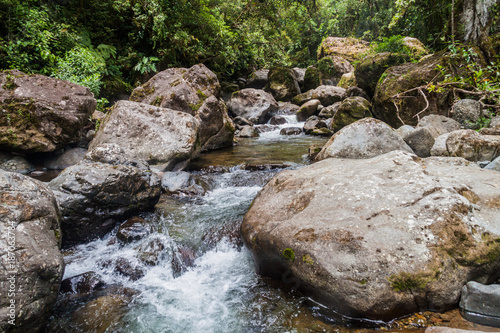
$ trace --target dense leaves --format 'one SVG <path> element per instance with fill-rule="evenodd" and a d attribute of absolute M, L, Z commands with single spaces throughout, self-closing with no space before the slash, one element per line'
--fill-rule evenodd
<path fill-rule="evenodd" d="M 0 69 L 15 68 L 28 73 L 40 73 L 66 79 L 89 86 L 96 95 L 107 96 L 120 93 L 145 80 L 157 71 L 170 67 L 189 66 L 202 62 L 224 79 L 244 75 L 255 69 L 277 65 L 294 66 L 307 66 L 316 62 L 316 51 L 323 38 L 330 36 L 351 36 L 379 42 L 390 47 L 395 35 L 416 37 L 435 50 L 444 48 L 455 31 L 455 22 L 463 5 L 463 0 L 237 0 L 230 1 L 210 0 L 0 0 Z M 494 24 L 491 31 L 500 30 Z"/>

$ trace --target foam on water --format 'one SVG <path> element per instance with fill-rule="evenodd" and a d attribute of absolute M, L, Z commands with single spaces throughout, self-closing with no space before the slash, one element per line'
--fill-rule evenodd
<path fill-rule="evenodd" d="M 266 307 L 274 307 L 277 303 L 294 312 L 300 302 L 292 298 L 287 300 L 282 298 L 282 293 L 263 284 L 260 277 L 256 274 L 250 254 L 247 250 L 230 243 L 226 238 L 222 238 L 214 248 L 204 250 L 198 246 L 198 256 L 193 265 L 187 268 L 180 274 L 174 274 L 172 258 L 174 252 L 181 242 L 199 245 L 203 234 L 208 228 L 228 219 L 242 216 L 261 187 L 250 184 L 256 173 L 235 169 L 231 172 L 217 175 L 215 189 L 196 201 L 186 203 L 179 214 L 172 213 L 157 217 L 159 225 L 166 224 L 167 228 L 159 227 L 157 231 L 138 241 L 123 245 L 118 242 L 110 242 L 113 236 L 74 248 L 72 253 L 65 258 L 67 262 L 65 278 L 91 271 L 96 272 L 106 284 L 118 284 L 138 291 L 120 325 L 127 332 L 257 332 L 266 331 L 278 321 L 276 314 L 269 314 Z M 160 241 L 165 247 L 157 266 L 147 266 L 139 261 L 140 249 L 153 240 Z M 115 269 L 116 261 L 125 258 L 135 267 L 141 268 L 145 276 L 133 281 L 117 273 Z M 186 230 L 175 231 L 175 227 Z M 262 302 L 263 294 L 266 301 Z M 177 236 L 170 235 L 177 232 Z"/>
<path fill-rule="evenodd" d="M 260 135 L 257 141 L 283 141 L 296 140 L 300 138 L 306 136 L 303 134 L 290 136 L 286 135 L 280 135 L 281 129 L 285 128 L 296 127 L 303 128 L 305 122 L 298 122 L 296 115 L 282 115 L 281 117 L 285 118 L 287 121 L 285 124 L 277 125 L 277 129 L 272 131 L 260 133 Z"/>

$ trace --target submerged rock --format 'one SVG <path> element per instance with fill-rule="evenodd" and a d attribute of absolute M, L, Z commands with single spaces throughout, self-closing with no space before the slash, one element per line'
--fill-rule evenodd
<path fill-rule="evenodd" d="M 500 185 L 500 176 L 497 172 L 483 170 L 474 164 L 458 158 L 435 158 L 421 159 L 412 154 L 396 151 L 367 160 L 328 159 L 300 169 L 284 171 L 270 180 L 257 196 L 244 219 L 241 230 L 245 245 L 252 251 L 259 273 L 278 279 L 292 279 L 305 294 L 347 319 L 389 320 L 423 310 L 445 311 L 458 303 L 462 286 L 471 279 L 495 281 L 498 277 L 500 242 L 500 188 L 485 185 L 495 183 Z"/>
<path fill-rule="evenodd" d="M 56 301 L 64 269 L 64 262 L 59 249 L 61 234 L 59 222 L 60 216 L 55 197 L 46 185 L 38 181 L 20 174 L 0 170 L 0 229 L 3 235 L 0 239 L 0 255 L 2 262 L 2 272 L 0 276 L 0 332 L 37 332 L 44 326 L 52 308 Z"/>
<path fill-rule="evenodd" d="M 52 152 L 62 148 L 71 143 L 77 143 L 83 134 L 82 130 L 95 108 L 97 103 L 89 88 L 65 81 L 41 75 L 28 75 L 16 70 L 12 71 L 0 71 L 0 109 L 2 109 L 2 117 L 0 117 L 0 149 L 24 153 Z"/>
<path fill-rule="evenodd" d="M 101 237 L 113 229 L 117 222 L 137 213 L 154 207 L 161 194 L 160 178 L 156 174 L 152 173 L 147 163 L 129 157 L 117 146 L 109 145 L 97 148 L 87 154 L 84 160 L 78 164 L 66 169 L 48 184 L 54 192 L 60 207 L 62 216 L 61 225 L 63 232 L 63 246 L 69 246 L 84 243 L 96 238 Z"/>

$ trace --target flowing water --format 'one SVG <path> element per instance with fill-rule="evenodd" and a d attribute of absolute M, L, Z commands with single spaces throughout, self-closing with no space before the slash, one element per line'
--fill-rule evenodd
<path fill-rule="evenodd" d="M 152 227 L 148 236 L 125 245 L 115 239 L 116 230 L 103 239 L 73 248 L 66 252 L 65 260 L 67 264 L 64 279 L 92 271 L 108 286 L 120 286 L 119 293 L 130 293 L 126 306 L 119 310 L 119 315 L 110 311 L 105 313 L 111 323 L 106 332 L 298 332 L 301 326 L 322 328 L 325 324 L 317 319 L 313 308 L 305 306 L 306 299 L 287 291 L 285 286 L 273 281 L 268 281 L 256 274 L 251 255 L 241 243 L 239 236 L 239 226 L 254 197 L 269 179 L 284 167 L 296 168 L 307 164 L 307 149 L 312 144 L 323 145 L 326 139 L 303 136 L 281 136 L 278 131 L 285 126 L 303 126 L 291 123 L 279 126 L 275 131 L 261 134 L 260 138 L 242 140 L 239 146 L 206 154 L 194 162 L 192 174 L 209 187 L 206 195 L 162 197 L 154 212 L 141 215 Z M 78 299 L 68 306 L 67 300 L 59 302 L 58 309 L 52 320 L 50 331 L 88 331 L 88 319 L 77 317 L 88 312 L 76 309 L 85 305 L 85 301 Z M 119 268 L 125 262 L 132 275 Z"/>

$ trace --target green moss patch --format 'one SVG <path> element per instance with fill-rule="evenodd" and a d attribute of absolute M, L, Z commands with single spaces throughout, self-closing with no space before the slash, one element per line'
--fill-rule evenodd
<path fill-rule="evenodd" d="M 293 262 L 295 259 L 295 254 L 292 248 L 286 248 L 282 253 L 283 256 L 286 260 L 291 261 Z"/>

